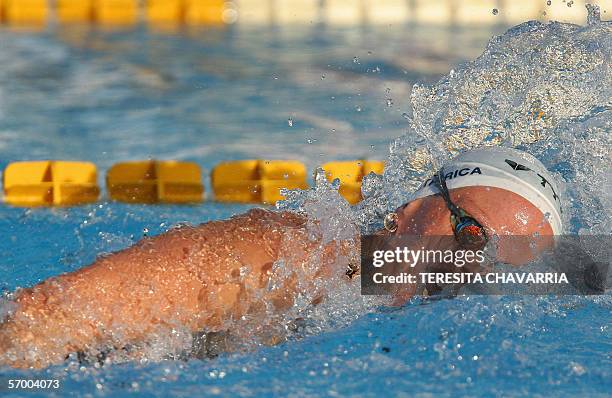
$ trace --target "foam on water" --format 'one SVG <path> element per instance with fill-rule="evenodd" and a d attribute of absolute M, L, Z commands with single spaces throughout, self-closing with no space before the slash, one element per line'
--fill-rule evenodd
<path fill-rule="evenodd" d="M 474 61 L 458 67 L 433 86 L 415 86 L 412 95 L 412 116 L 409 131 L 391 145 L 389 158 L 381 190 L 385 192 L 389 210 L 404 203 L 417 186 L 441 164 L 461 151 L 488 145 L 517 147 L 535 155 L 554 173 L 564 188 L 563 202 L 566 232 L 590 234 L 607 233 L 611 230 L 609 173 L 612 142 L 610 135 L 612 103 L 612 70 L 609 65 L 612 54 L 612 24 L 596 19 L 597 9 L 592 6 L 589 10 L 589 26 L 580 26 L 553 22 L 546 24 L 533 21 L 524 23 L 491 40 L 482 55 Z"/>

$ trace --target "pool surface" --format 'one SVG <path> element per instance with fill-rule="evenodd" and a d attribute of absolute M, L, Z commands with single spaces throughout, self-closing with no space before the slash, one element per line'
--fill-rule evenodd
<path fill-rule="evenodd" d="M 298 159 L 311 168 L 328 161 L 360 158 L 387 159 L 390 142 L 408 130 L 411 88 L 414 83 L 432 84 L 456 65 L 478 57 L 492 36 L 503 33 L 506 28 L 468 29 L 418 26 L 327 28 L 319 26 L 306 29 L 209 30 L 168 33 L 137 30 L 122 33 L 77 29 L 55 29 L 35 34 L 0 29 L 0 169 L 15 160 L 52 159 L 88 160 L 97 163 L 100 183 L 106 170 L 115 162 L 152 158 L 196 161 L 205 170 L 207 194 L 209 170 L 220 161 L 249 158 Z M 39 371 L 0 370 L 1 378 L 61 378 L 62 386 L 55 396 L 216 396 L 239 397 L 284 396 L 416 396 L 560 396 L 608 397 L 612 392 L 612 302 L 609 295 L 588 297 L 461 297 L 450 300 L 416 300 L 397 310 L 383 308 L 347 315 L 341 307 L 329 310 L 319 332 L 273 347 L 261 347 L 246 353 L 225 354 L 212 360 L 158 361 L 89 366 L 72 362 Z M 194 224 L 238 214 L 251 206 L 208 202 L 195 206 L 143 206 L 104 201 L 76 208 L 28 209 L 0 206 L 0 287 L 7 292 L 89 264 L 100 254 L 123 249 L 145 236 L 158 234 L 181 222 Z"/>

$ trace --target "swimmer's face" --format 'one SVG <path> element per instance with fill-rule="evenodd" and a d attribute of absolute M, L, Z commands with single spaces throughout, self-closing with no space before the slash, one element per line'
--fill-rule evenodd
<path fill-rule="evenodd" d="M 528 201 L 515 193 L 498 188 L 476 186 L 459 188 L 451 190 L 451 197 L 455 204 L 464 209 L 484 227 L 488 237 L 507 237 L 499 240 L 498 259 L 511 264 L 522 265 L 532 260 L 551 244 L 553 232 L 549 223 L 541 211 Z M 398 217 L 396 234 L 419 235 L 454 235 L 450 222 L 450 213 L 441 197 L 437 195 L 418 199 L 400 207 L 397 211 Z M 514 236 L 523 237 L 522 239 L 508 238 Z M 547 237 L 535 239 L 525 237 Z"/>

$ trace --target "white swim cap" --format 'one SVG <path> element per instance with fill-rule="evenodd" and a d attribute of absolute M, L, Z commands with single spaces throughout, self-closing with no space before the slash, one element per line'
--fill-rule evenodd
<path fill-rule="evenodd" d="M 466 152 L 457 156 L 449 163 L 443 167 L 444 173 L 444 178 L 449 189 L 472 186 L 481 186 L 501 188 L 517 194 L 529 201 L 543 213 L 548 221 L 555 235 L 561 234 L 562 228 L 560 199 L 558 195 L 558 189 L 553 177 L 542 163 L 532 155 L 515 149 L 504 147 L 487 147 Z M 415 199 L 433 195 L 439 192 L 434 181 L 430 178 L 415 192 Z"/>

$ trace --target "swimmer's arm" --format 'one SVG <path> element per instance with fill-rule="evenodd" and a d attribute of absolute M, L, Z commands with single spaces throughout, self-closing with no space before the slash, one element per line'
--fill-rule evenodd
<path fill-rule="evenodd" d="M 173 231 L 158 237 L 144 240 L 137 245 L 121 252 L 102 258 L 91 265 L 75 272 L 49 279 L 31 288 L 21 290 L 15 293 L 15 310 L 0 327 L 0 348 L 3 360 L 15 366 L 44 366 L 62 361 L 71 352 L 91 349 L 100 345 L 119 346 L 138 339 L 157 325 L 162 326 L 173 319 L 186 321 L 185 317 L 196 312 L 202 284 L 189 269 L 178 243 L 186 231 Z"/>
<path fill-rule="evenodd" d="M 100 259 L 93 264 L 78 271 L 47 280 L 31 288 L 21 290 L 15 294 L 15 309 L 8 319 L 0 325 L 0 363 L 23 367 L 40 367 L 60 362 L 71 352 L 91 349 L 103 345 L 117 348 L 138 340 L 160 328 L 184 325 L 192 331 L 207 330 L 224 330 L 227 320 L 253 309 L 251 301 L 242 296 L 246 285 L 253 288 L 264 288 L 273 263 L 277 259 L 281 236 L 288 229 L 300 230 L 303 220 L 296 216 L 258 210 L 225 221 L 208 223 L 195 228 L 184 228 L 142 241 L 136 246 Z M 280 309 L 292 305 L 294 287 L 289 279 L 283 294 L 266 298 Z M 248 276 L 239 284 L 238 279 L 244 267 L 248 268 Z"/>

